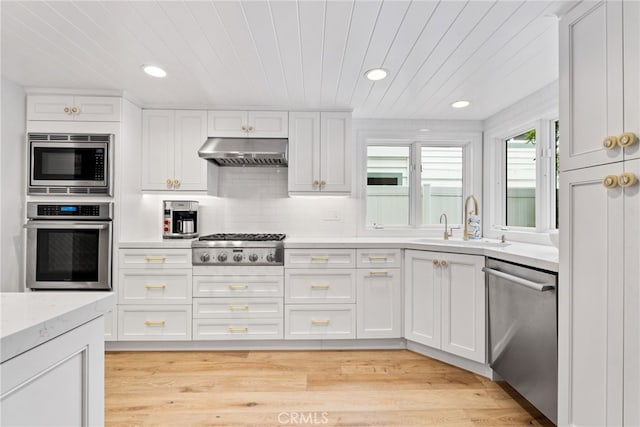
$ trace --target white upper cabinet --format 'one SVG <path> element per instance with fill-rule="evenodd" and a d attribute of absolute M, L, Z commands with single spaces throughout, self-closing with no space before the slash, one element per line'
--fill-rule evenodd
<path fill-rule="evenodd" d="M 240 137 L 263 138 L 286 138 L 288 135 L 288 113 L 277 111 L 208 111 L 208 136 L 213 137 Z"/>
<path fill-rule="evenodd" d="M 638 30 L 634 28 L 637 21 L 631 16 L 634 8 L 639 7 L 633 2 L 584 2 L 570 11 L 562 20 L 560 26 L 560 64 L 561 156 L 560 167 L 563 171 L 624 160 L 625 154 L 638 156 L 639 99 L 638 78 Z M 623 7 L 625 11 L 625 19 L 632 25 L 623 25 Z"/>
<path fill-rule="evenodd" d="M 633 133 L 640 139 L 640 25 L 640 2 L 634 1 L 625 1 L 623 4 L 624 49 L 623 53 L 624 57 L 624 131 Z M 640 158 L 640 142 L 636 139 L 636 143 L 624 149 L 625 151 L 625 159 L 635 159 Z"/>
<path fill-rule="evenodd" d="M 30 95 L 27 99 L 27 120 L 40 121 L 86 121 L 109 122 L 117 122 L 121 121 L 121 99 L 117 97 L 85 96 L 41 95 Z"/>
<path fill-rule="evenodd" d="M 206 111 L 182 110 L 178 111 L 170 110 L 143 110 L 142 144 L 142 190 L 168 190 L 205 191 L 207 187 L 207 162 L 199 157 L 197 152 L 206 139 Z"/>
<path fill-rule="evenodd" d="M 298 112 L 290 113 L 289 138 L 289 168 L 288 184 L 290 193 L 328 193 L 351 193 L 351 114 L 347 112 Z"/>

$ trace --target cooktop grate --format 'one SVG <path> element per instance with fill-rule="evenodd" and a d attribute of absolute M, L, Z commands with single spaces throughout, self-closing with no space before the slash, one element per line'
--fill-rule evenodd
<path fill-rule="evenodd" d="M 199 241 L 281 241 L 287 236 L 284 234 L 277 234 L 273 233 L 269 234 L 265 233 L 217 233 L 199 237 Z"/>

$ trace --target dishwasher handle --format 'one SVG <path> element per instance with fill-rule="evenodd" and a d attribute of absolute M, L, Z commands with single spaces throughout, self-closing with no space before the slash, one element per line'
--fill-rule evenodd
<path fill-rule="evenodd" d="M 487 267 L 483 267 L 482 271 L 490 275 L 505 279 L 522 286 L 541 292 L 543 292 L 556 289 L 554 285 L 540 283 L 525 279 L 520 277 Z"/>

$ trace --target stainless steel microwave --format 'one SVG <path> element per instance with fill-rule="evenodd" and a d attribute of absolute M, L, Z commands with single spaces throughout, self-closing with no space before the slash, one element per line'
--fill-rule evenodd
<path fill-rule="evenodd" d="M 30 172 L 27 192 L 34 195 L 41 194 L 70 195 L 111 195 L 111 158 L 113 135 L 109 134 L 53 134 L 31 133 L 28 135 L 29 145 L 29 168 Z"/>

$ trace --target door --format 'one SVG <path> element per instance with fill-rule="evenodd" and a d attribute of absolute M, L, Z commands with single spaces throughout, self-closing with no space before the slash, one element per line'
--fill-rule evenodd
<path fill-rule="evenodd" d="M 624 132 L 633 132 L 636 136 L 636 141 L 632 146 L 625 148 L 625 159 L 636 159 L 640 157 L 640 118 L 640 28 L 637 24 L 640 20 L 640 2 L 631 0 L 623 2 L 624 53 Z M 640 420 L 635 423 L 640 425 Z"/>
<path fill-rule="evenodd" d="M 357 338 L 401 338 L 401 286 L 400 269 L 359 269 L 357 279 Z"/>
<path fill-rule="evenodd" d="M 74 120 L 79 121 L 108 121 L 119 122 L 121 119 L 121 103 L 120 98 L 114 97 L 86 96 L 75 96 L 73 106 L 77 109 L 77 113 L 74 114 Z"/>
<path fill-rule="evenodd" d="M 485 363 L 485 310 L 486 304 L 485 279 L 482 270 L 484 263 L 484 257 L 449 253 L 440 255 L 440 263 L 442 282 L 441 290 L 442 294 L 442 329 L 441 350 L 482 363 Z"/>
<path fill-rule="evenodd" d="M 174 148 L 175 118 L 174 111 L 170 110 L 143 110 L 142 117 L 142 190 L 164 190 L 173 188 L 174 172 Z"/>
<path fill-rule="evenodd" d="M 606 176 L 619 176 L 623 171 L 622 163 L 617 163 L 561 173 L 560 206 L 562 229 L 560 235 L 560 264 L 558 297 L 559 365 L 558 392 L 559 396 L 558 425 L 621 425 L 623 409 L 623 290 L 623 243 L 625 239 L 623 211 L 624 205 L 622 188 L 618 186 L 608 189 L 602 183 Z"/>
<path fill-rule="evenodd" d="M 248 113 L 247 122 L 248 136 L 254 138 L 288 138 L 288 112 L 272 111 L 250 111 Z"/>
<path fill-rule="evenodd" d="M 174 186 L 174 189 L 180 190 L 193 191 L 200 190 L 207 191 L 207 161 L 198 157 L 198 151 L 207 138 L 207 115 L 205 111 L 186 111 L 175 111 L 174 165 L 174 180 L 178 180 L 179 184 Z"/>
<path fill-rule="evenodd" d="M 406 339 L 439 349 L 441 340 L 440 331 L 441 324 L 440 320 L 441 312 L 441 295 L 440 291 L 441 269 L 439 263 L 438 253 L 423 251 L 405 250 L 405 315 L 404 324 Z"/>
<path fill-rule="evenodd" d="M 208 111 L 208 136 L 213 137 L 247 137 L 247 111 Z"/>
<path fill-rule="evenodd" d="M 320 190 L 328 192 L 350 192 L 351 188 L 351 113 L 344 113 L 336 112 L 334 113 L 321 113 L 320 138 Z"/>
<path fill-rule="evenodd" d="M 603 140 L 609 136 L 617 136 L 623 132 L 623 78 L 622 3 L 618 1 L 603 1 L 601 2 L 584 2 L 572 9 L 560 22 L 560 119 L 562 130 L 562 143 L 560 147 L 562 160 L 559 165 L 563 171 L 622 160 L 622 149 L 616 146 L 611 149 L 604 149 Z"/>
<path fill-rule="evenodd" d="M 314 112 L 296 112 L 289 114 L 289 147 L 288 188 L 289 192 L 314 192 L 320 190 L 318 185 L 320 172 L 319 168 L 320 156 L 320 113 Z"/>
<path fill-rule="evenodd" d="M 27 114 L 28 120 L 41 120 L 46 121 L 69 120 L 73 120 L 71 109 L 73 105 L 73 96 L 41 95 L 32 95 L 27 97 Z"/>

